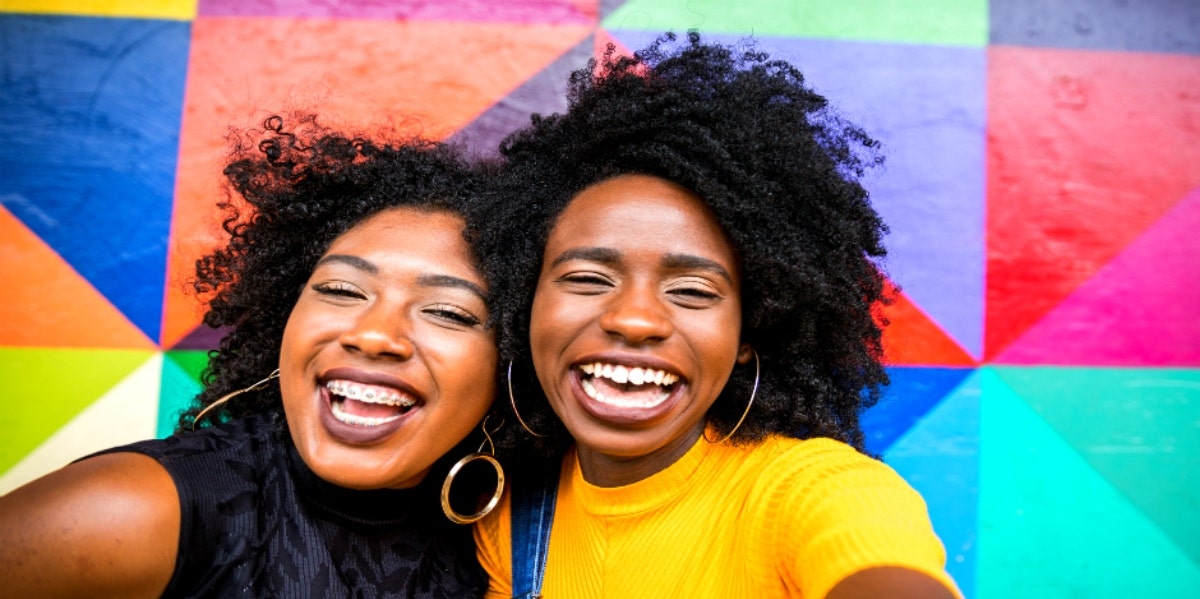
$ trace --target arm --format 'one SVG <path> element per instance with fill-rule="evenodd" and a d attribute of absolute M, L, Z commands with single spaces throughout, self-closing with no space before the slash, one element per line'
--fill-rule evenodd
<path fill-rule="evenodd" d="M 939 582 L 923 573 L 903 568 L 891 567 L 877 567 L 855 573 L 836 584 L 826 598 L 831 599 L 955 599 L 954 595 Z"/>
<path fill-rule="evenodd" d="M 164 591 L 174 571 L 180 528 L 180 505 L 174 482 L 165 469 L 150 457 L 131 453 L 112 453 L 77 462 L 0 497 L 0 589 L 11 596 L 30 597 L 86 596 L 157 597 Z"/>

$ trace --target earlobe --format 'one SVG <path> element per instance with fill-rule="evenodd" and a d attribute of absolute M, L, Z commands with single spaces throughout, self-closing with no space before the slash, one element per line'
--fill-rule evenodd
<path fill-rule="evenodd" d="M 751 359 L 753 357 L 754 351 L 749 343 L 744 343 L 740 345 L 738 353 L 736 362 L 740 365 L 746 365 Z"/>

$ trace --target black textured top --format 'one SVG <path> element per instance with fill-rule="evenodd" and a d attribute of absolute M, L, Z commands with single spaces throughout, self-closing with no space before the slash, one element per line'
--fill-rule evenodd
<path fill-rule="evenodd" d="M 456 598 L 481 596 L 486 582 L 476 560 L 469 527 L 451 524 L 439 509 L 438 488 L 441 482 L 431 475 L 417 488 L 401 490 L 356 491 L 335 486 L 317 477 L 299 457 L 279 415 L 258 415 L 160 440 L 144 441 L 102 452 L 137 452 L 154 458 L 166 468 L 174 480 L 182 503 L 178 561 L 164 597 L 363 597 Z"/>

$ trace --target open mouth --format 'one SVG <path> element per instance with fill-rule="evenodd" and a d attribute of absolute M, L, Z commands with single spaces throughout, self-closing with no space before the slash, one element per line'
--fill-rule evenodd
<path fill-rule="evenodd" d="M 663 403 L 671 395 L 680 379 L 677 375 L 662 370 L 597 362 L 579 365 L 579 369 L 582 373 L 580 384 L 584 392 L 591 398 L 600 403 L 619 408 L 653 408 Z"/>
<path fill-rule="evenodd" d="M 354 426 L 367 427 L 380 426 L 394 421 L 402 417 L 418 403 L 412 397 L 390 388 L 364 384 L 343 380 L 330 380 L 325 385 L 330 393 L 330 404 L 332 415 L 340 422 Z"/>

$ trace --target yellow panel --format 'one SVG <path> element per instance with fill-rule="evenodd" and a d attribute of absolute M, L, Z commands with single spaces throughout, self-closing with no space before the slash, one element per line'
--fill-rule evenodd
<path fill-rule="evenodd" d="M 0 12 L 81 15 L 115 17 L 156 18 L 182 20 L 189 20 L 195 17 L 197 0 L 0 0 Z"/>

